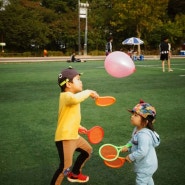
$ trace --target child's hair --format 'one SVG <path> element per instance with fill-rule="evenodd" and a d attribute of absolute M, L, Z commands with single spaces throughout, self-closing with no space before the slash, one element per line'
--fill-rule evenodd
<path fill-rule="evenodd" d="M 66 87 L 66 84 L 62 86 L 60 86 L 61 92 L 64 92 Z"/>
<path fill-rule="evenodd" d="M 141 116 L 142 121 L 142 125 L 145 126 L 147 127 L 145 128 L 151 129 L 149 130 L 155 131 L 154 128 L 153 124 L 154 120 L 153 116 L 149 116 L 151 115 L 147 116 L 147 118 L 145 118 Z"/>
<path fill-rule="evenodd" d="M 58 80 L 58 84 L 61 90 L 61 92 L 64 92 L 66 87 L 66 83 L 61 86 L 60 84 L 60 80 Z M 69 81 L 67 82 L 72 82 L 74 80 L 68 80 Z M 68 78 L 64 79 L 65 80 L 67 80 L 67 79 Z"/>

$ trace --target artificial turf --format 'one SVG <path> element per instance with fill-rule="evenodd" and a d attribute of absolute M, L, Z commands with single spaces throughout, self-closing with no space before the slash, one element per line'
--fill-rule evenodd
<path fill-rule="evenodd" d="M 101 145 L 105 143 L 111 143 L 117 145 L 123 145 L 130 139 L 131 133 L 133 128 L 130 123 L 130 116 L 127 109 L 131 108 L 142 99 L 156 107 L 157 113 L 157 119 L 154 127 L 161 137 L 161 145 L 156 149 L 160 166 L 154 176 L 155 185 L 184 185 L 185 179 L 184 175 L 185 167 L 184 149 L 185 137 L 184 131 L 185 123 L 184 119 L 185 105 L 185 59 L 172 59 L 172 64 L 173 72 L 167 72 L 163 73 L 161 67 L 161 62 L 157 60 L 135 62 L 136 68 L 136 72 L 128 77 L 122 78 L 114 78 L 107 74 L 104 68 L 103 61 L 89 61 L 82 63 L 50 62 L 26 63 L 0 63 L 0 70 L 0 143 L 0 185 L 44 185 L 49 184 L 53 174 L 58 166 L 58 157 L 56 148 L 54 142 L 54 135 L 57 121 L 59 89 L 57 85 L 57 77 L 59 72 L 63 69 L 71 65 L 79 71 L 84 73 L 81 78 L 85 89 L 92 89 L 97 91 L 101 96 L 110 95 L 116 97 L 116 103 L 108 107 L 97 107 L 91 97 L 81 104 L 82 124 L 89 129 L 95 125 L 99 125 L 104 128 L 105 134 L 103 141 L 97 145 L 93 145 L 93 154 L 90 160 L 86 164 L 82 172 L 91 176 L 87 185 L 135 185 L 135 175 L 133 172 L 133 165 L 126 163 L 121 169 L 112 169 L 105 166 L 98 154 L 98 150 Z M 65 179 L 62 184 L 65 185 L 71 184 Z"/>

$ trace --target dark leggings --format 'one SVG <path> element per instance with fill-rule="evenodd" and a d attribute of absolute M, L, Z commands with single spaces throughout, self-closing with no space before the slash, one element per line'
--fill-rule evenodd
<path fill-rule="evenodd" d="M 63 141 L 58 141 L 57 140 L 56 145 L 57 148 L 60 161 L 59 167 L 56 171 L 54 175 L 50 184 L 53 185 L 55 185 L 55 183 L 60 174 L 64 172 L 64 176 L 65 174 L 66 176 L 69 171 L 69 169 L 67 169 L 64 171 L 64 158 Z M 76 150 L 74 151 L 80 152 L 80 153 L 76 160 L 72 169 L 72 171 L 73 173 L 78 175 L 80 172 L 81 167 L 82 165 L 89 156 L 89 153 L 86 151 L 80 148 L 76 148 Z"/>

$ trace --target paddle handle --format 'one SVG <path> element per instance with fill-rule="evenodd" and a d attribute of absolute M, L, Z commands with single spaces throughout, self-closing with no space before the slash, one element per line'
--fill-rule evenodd
<path fill-rule="evenodd" d="M 82 134 L 86 134 L 86 136 L 88 132 L 89 131 L 82 128 L 80 128 L 79 127 L 78 132 Z"/>
<path fill-rule="evenodd" d="M 132 143 L 127 143 L 125 146 L 128 148 L 132 147 Z"/>

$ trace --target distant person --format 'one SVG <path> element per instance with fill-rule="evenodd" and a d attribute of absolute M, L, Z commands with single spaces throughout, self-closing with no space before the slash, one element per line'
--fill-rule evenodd
<path fill-rule="evenodd" d="M 145 102 L 141 100 L 139 104 L 136 105 L 133 109 L 128 111 L 132 114 L 130 119 L 131 123 L 134 127 L 132 134 L 132 137 L 128 143 L 132 145 L 131 148 L 124 147 L 122 148 L 122 152 L 130 152 L 130 154 L 126 156 L 126 160 L 131 163 L 134 163 L 134 171 L 136 174 L 136 185 L 154 185 L 154 182 L 152 177 L 153 175 L 156 171 L 158 167 L 158 161 L 155 149 L 160 143 L 160 139 L 158 134 L 154 131 L 154 123 L 156 116 L 156 111 L 154 107 L 148 103 L 145 103 Z"/>
<path fill-rule="evenodd" d="M 168 71 L 170 72 L 174 71 L 171 69 L 171 62 L 172 52 L 171 47 L 171 43 L 168 43 L 169 52 L 168 57 Z"/>
<path fill-rule="evenodd" d="M 48 52 L 45 48 L 43 52 L 44 57 L 47 57 L 48 56 Z"/>
<path fill-rule="evenodd" d="M 90 97 L 94 99 L 98 98 L 99 96 L 96 91 L 90 90 L 83 90 L 83 84 L 80 78 L 81 74 L 77 72 L 74 68 L 70 67 L 69 68 L 62 70 L 58 77 L 58 84 L 60 88 L 59 104 L 58 119 L 57 127 L 55 133 L 55 142 L 57 149 L 59 157 L 60 163 L 59 161 L 59 166 L 52 178 L 50 185 L 61 185 L 64 177 L 67 176 L 68 181 L 73 182 L 84 183 L 89 181 L 89 176 L 82 174 L 82 169 L 86 162 L 91 156 L 92 152 L 92 148 L 90 144 L 81 136 L 80 136 L 78 132 L 79 128 L 84 130 L 84 132 L 88 130 L 81 125 L 81 113 L 80 104 Z M 78 155 L 75 161 L 73 161 L 74 152 L 78 154 Z"/>
<path fill-rule="evenodd" d="M 73 52 L 70 59 L 71 62 L 81 62 L 81 59 L 78 59 L 74 56 L 76 56 L 75 52 Z"/>
<path fill-rule="evenodd" d="M 108 42 L 106 43 L 105 52 L 106 56 L 108 56 L 113 50 L 112 51 L 112 46 L 113 38 L 109 38 Z"/>
<path fill-rule="evenodd" d="M 169 50 L 171 50 L 171 46 L 169 49 L 168 38 L 166 37 L 165 36 L 162 40 L 162 41 L 159 46 L 160 54 L 160 59 L 162 62 L 162 71 L 165 72 L 165 61 L 167 61 L 168 65 L 168 72 L 172 72 L 173 70 L 172 71 L 169 57 Z"/>
<path fill-rule="evenodd" d="M 129 48 L 129 49 L 127 53 L 132 59 L 133 52 L 133 49 Z"/>

